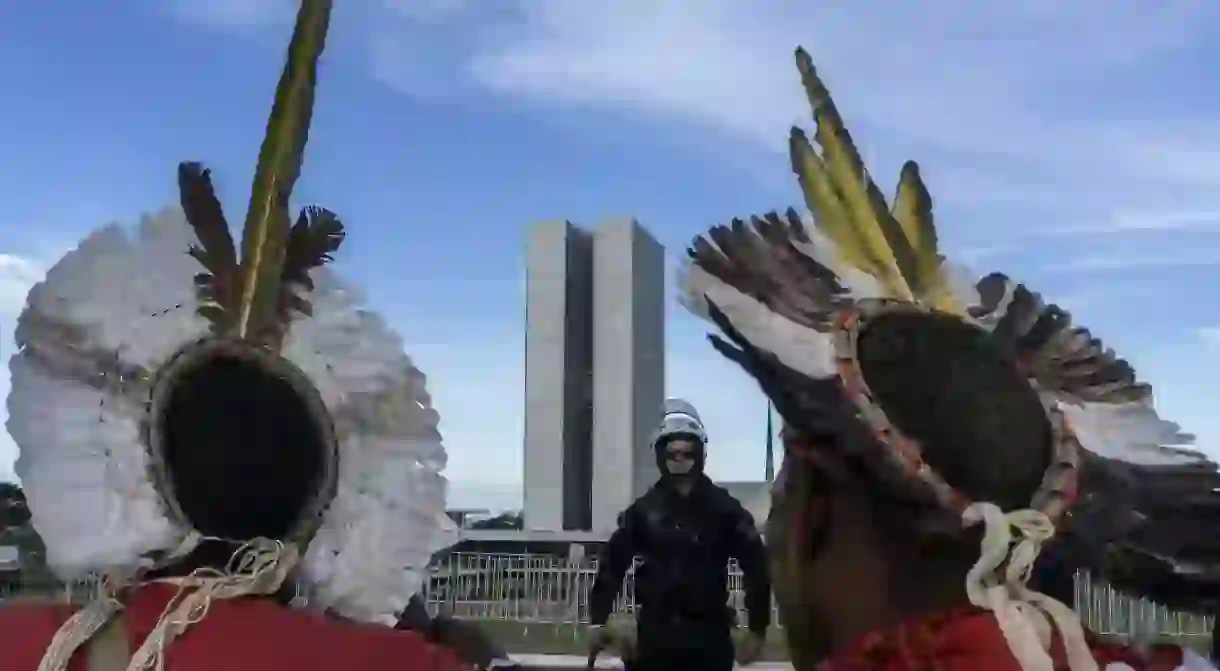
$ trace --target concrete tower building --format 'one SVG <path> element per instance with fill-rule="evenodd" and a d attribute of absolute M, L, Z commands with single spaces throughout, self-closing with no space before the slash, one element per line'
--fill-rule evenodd
<path fill-rule="evenodd" d="M 610 221 L 596 231 L 594 241 L 593 342 L 593 434 L 592 531 L 615 529 L 617 514 L 648 489 L 659 477 L 649 438 L 662 415 L 665 399 L 664 248 L 633 219 Z"/>
<path fill-rule="evenodd" d="M 612 530 L 618 513 L 658 478 L 648 438 L 664 406 L 664 248 L 639 225 L 630 219 L 608 222 L 591 234 L 566 222 L 547 222 L 532 229 L 527 250 L 526 398 L 524 475 L 525 525 L 531 531 Z"/>
<path fill-rule="evenodd" d="M 593 415 L 592 401 L 593 341 L 593 238 L 589 233 L 564 221 L 541 223 L 531 231 L 527 244 L 526 330 L 524 460 L 524 521 L 527 529 L 550 531 L 578 530 L 591 528 L 590 495 L 592 476 L 590 437 Z"/>

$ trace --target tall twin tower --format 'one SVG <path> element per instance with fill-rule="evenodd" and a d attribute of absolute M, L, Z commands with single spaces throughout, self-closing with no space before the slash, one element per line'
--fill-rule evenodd
<path fill-rule="evenodd" d="M 566 222 L 546 222 L 532 229 L 527 245 L 526 399 L 524 441 L 524 523 L 528 530 L 565 531 L 606 531 L 614 528 L 617 514 L 654 483 L 659 475 L 648 439 L 663 411 L 665 388 L 665 264 L 663 247 L 634 220 L 610 220 L 591 232 Z"/>

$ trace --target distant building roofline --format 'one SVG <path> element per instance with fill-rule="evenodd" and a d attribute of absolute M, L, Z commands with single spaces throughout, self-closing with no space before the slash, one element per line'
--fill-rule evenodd
<path fill-rule="evenodd" d="M 611 532 L 578 531 L 518 530 L 496 529 L 464 529 L 459 532 L 460 541 L 540 543 L 541 542 L 572 543 L 597 543 L 606 542 L 609 538 Z"/>

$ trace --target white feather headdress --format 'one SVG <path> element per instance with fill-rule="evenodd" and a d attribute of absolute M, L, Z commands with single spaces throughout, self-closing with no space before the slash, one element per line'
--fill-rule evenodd
<path fill-rule="evenodd" d="M 175 496 L 161 440 L 164 404 L 186 368 L 220 354 L 249 361 L 292 385 L 307 408 L 325 451 L 318 489 L 291 534 L 271 541 L 292 546 L 283 571 L 293 571 L 312 609 L 331 610 L 354 620 L 391 624 L 421 586 L 430 556 L 456 540 L 452 525 L 445 525 L 445 454 L 423 375 L 403 352 L 400 338 L 324 267 L 344 239 L 344 228 L 334 213 L 307 207 L 293 225 L 287 203 L 299 173 L 309 128 L 318 63 L 329 23 L 331 0 L 303 0 L 260 157 L 239 255 L 207 171 L 194 162 L 179 166 L 181 206 L 143 219 L 135 232 L 114 225 L 95 232 L 51 268 L 45 280 L 32 289 L 18 323 L 7 427 L 19 449 L 17 470 L 26 491 L 34 525 L 46 543 L 49 565 L 64 578 L 99 572 L 128 577 L 189 550 L 200 538 Z"/>
<path fill-rule="evenodd" d="M 63 577 L 138 567 L 154 554 L 174 550 L 192 531 L 168 507 L 154 476 L 153 458 L 142 434 L 150 376 L 185 346 L 208 338 L 212 324 L 199 314 L 194 279 L 201 266 L 185 252 L 198 241 L 179 208 L 173 208 L 143 219 L 133 235 L 116 225 L 97 231 L 50 269 L 46 280 L 33 288 L 17 326 L 18 353 L 11 358 L 12 390 L 8 399 L 8 429 L 19 449 L 17 466 L 36 528 L 46 543 L 49 565 Z M 315 287 L 305 295 L 313 307 L 311 316 L 298 315 L 289 326 L 281 355 L 305 373 L 317 389 L 336 425 L 339 476 L 336 491 L 306 552 L 301 572 L 315 593 L 314 606 L 333 609 L 351 618 L 391 623 L 421 584 L 430 555 L 456 540 L 440 526 L 445 506 L 444 451 L 423 376 L 402 352 L 400 339 L 327 269 L 319 267 L 309 271 Z"/>

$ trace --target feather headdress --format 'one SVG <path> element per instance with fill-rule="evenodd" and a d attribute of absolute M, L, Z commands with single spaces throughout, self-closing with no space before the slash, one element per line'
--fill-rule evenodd
<path fill-rule="evenodd" d="M 866 169 L 836 107 L 805 51 L 797 50 L 796 61 L 817 127 L 812 139 L 795 127 L 789 136 L 792 167 L 811 216 L 807 220 L 794 210 L 734 220 L 693 240 L 682 274 L 683 302 L 690 310 L 714 322 L 726 337 L 710 336 L 714 346 L 753 375 L 790 427 L 863 466 L 878 487 L 968 524 L 979 520 L 986 506 L 1006 495 L 958 462 L 984 462 L 1001 441 L 1040 452 L 1023 460 L 1038 465 L 1033 486 L 1006 504 L 1061 524 L 1079 497 L 1109 510 L 1109 549 L 1140 547 L 1143 556 L 1187 556 L 1187 546 L 1154 539 L 1152 528 L 1131 521 L 1186 504 L 1182 481 L 1200 489 L 1215 484 L 1215 464 L 1185 447 L 1192 439 L 1153 410 L 1150 385 L 1138 380 L 1132 367 L 1062 309 L 1004 274 L 992 273 L 973 283 L 964 282 L 940 251 L 931 198 L 915 162 L 903 165 L 894 197 L 888 202 Z M 928 448 L 944 441 L 956 443 L 953 457 L 933 460 Z M 1162 489 L 1137 481 L 1157 468 Z M 1041 540 L 1030 539 L 1029 562 Z"/>
<path fill-rule="evenodd" d="M 19 449 L 18 466 L 36 528 L 46 542 L 49 563 L 64 578 L 99 572 L 131 578 L 180 558 L 202 542 L 201 523 L 184 512 L 182 484 L 191 485 L 189 464 L 208 460 L 208 454 L 174 455 L 165 445 L 175 439 L 174 408 L 195 402 L 183 390 L 203 369 L 236 362 L 260 370 L 271 386 L 290 387 L 311 430 L 298 461 L 316 461 L 316 474 L 301 477 L 301 497 L 309 498 L 288 533 L 272 539 L 311 609 L 331 610 L 351 619 L 392 624 L 424 580 L 429 556 L 455 539 L 444 521 L 444 451 L 423 376 L 403 353 L 401 340 L 325 267 L 345 239 L 339 217 L 322 208 L 306 207 L 293 224 L 288 204 L 301 167 L 311 118 L 318 63 L 329 24 L 332 0 L 303 0 L 259 158 L 240 247 L 235 244 L 208 170 L 193 161 L 178 166 L 181 208 L 145 218 L 134 235 L 114 225 L 94 233 L 51 268 L 45 280 L 32 289 L 18 323 L 7 427 Z M 230 394 L 212 386 L 212 404 L 221 408 Z M 289 443 L 288 435 L 251 442 Z"/>
<path fill-rule="evenodd" d="M 1220 542 L 1215 531 L 1220 528 L 1220 474 L 1209 464 L 1139 465 L 1087 455 L 1082 470 L 1081 498 L 1070 512 L 1051 551 L 1057 561 L 1055 570 L 1073 572 L 1084 569 L 1122 592 L 1152 600 L 1171 609 L 1213 615 L 1220 611 Z"/>

